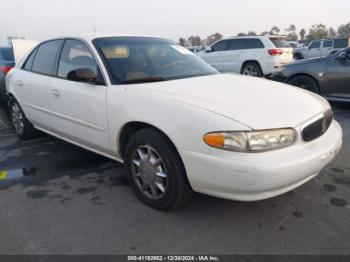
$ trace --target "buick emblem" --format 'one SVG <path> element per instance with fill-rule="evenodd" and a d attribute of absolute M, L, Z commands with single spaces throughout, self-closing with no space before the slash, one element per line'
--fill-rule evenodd
<path fill-rule="evenodd" d="M 321 130 L 322 134 L 326 132 L 327 130 L 327 122 L 325 118 L 322 123 L 322 125 Z"/>

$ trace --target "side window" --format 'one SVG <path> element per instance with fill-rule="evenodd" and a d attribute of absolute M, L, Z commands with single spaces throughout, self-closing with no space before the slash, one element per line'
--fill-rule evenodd
<path fill-rule="evenodd" d="M 227 49 L 228 41 L 226 40 L 222 40 L 224 41 L 221 41 L 212 46 L 212 51 L 215 52 L 222 51 L 226 51 Z"/>
<path fill-rule="evenodd" d="M 310 49 L 314 49 L 322 47 L 321 46 L 321 42 L 320 41 L 316 41 L 311 44 Z"/>
<path fill-rule="evenodd" d="M 58 76 L 62 78 L 67 78 L 68 74 L 74 70 L 81 68 L 90 68 L 98 76 L 98 67 L 96 62 L 87 46 L 83 42 L 76 40 L 67 40 L 64 45 L 61 55 L 58 68 Z"/>
<path fill-rule="evenodd" d="M 259 49 L 264 48 L 264 46 L 262 42 L 260 41 L 262 40 L 256 39 L 246 39 L 246 49 Z"/>
<path fill-rule="evenodd" d="M 58 54 L 60 50 L 63 40 L 55 40 L 47 42 L 46 42 L 40 45 L 36 53 L 36 55 L 33 63 L 32 70 L 33 72 L 54 76 L 56 75 L 56 69 Z"/>
<path fill-rule="evenodd" d="M 233 40 L 229 40 L 229 42 L 228 49 L 231 50 L 241 50 L 245 49 L 245 40 L 243 39 L 231 39 Z"/>
<path fill-rule="evenodd" d="M 324 41 L 323 46 L 323 48 L 332 48 L 333 46 L 333 40 L 326 40 L 328 41 Z"/>
<path fill-rule="evenodd" d="M 27 59 L 23 67 L 23 69 L 30 71 L 32 70 L 32 66 L 34 61 L 35 56 L 37 52 L 38 48 L 37 48 L 33 51 L 32 52 Z"/>

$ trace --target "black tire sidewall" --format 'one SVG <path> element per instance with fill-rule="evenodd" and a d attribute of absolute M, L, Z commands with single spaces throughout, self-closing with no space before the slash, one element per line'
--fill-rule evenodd
<path fill-rule="evenodd" d="M 145 204 L 153 208 L 160 210 L 169 210 L 177 207 L 179 203 L 180 194 L 184 194 L 188 189 L 186 174 L 182 162 L 177 155 L 169 141 L 159 132 L 149 129 L 144 129 L 134 134 L 129 140 L 126 146 L 125 153 L 125 162 L 128 172 L 128 179 L 131 186 L 138 199 Z M 135 151 L 140 145 L 148 145 L 155 149 L 162 159 L 166 169 L 168 177 L 167 178 L 167 189 L 164 195 L 161 199 L 157 200 L 150 199 L 141 192 L 135 182 L 132 173 L 132 158 Z"/>
<path fill-rule="evenodd" d="M 294 86 L 298 87 L 311 92 L 318 93 L 319 93 L 318 86 L 315 80 L 308 76 L 295 76 L 297 77 L 292 77 L 287 83 Z M 308 83 L 308 84 L 310 88 L 308 89 L 303 88 L 299 85 L 296 85 L 295 82 Z"/>

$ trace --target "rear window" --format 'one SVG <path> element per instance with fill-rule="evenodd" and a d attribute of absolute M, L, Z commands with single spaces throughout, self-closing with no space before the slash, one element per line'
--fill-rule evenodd
<path fill-rule="evenodd" d="M 349 39 L 336 39 L 334 40 L 334 44 L 333 48 L 337 49 L 344 48 L 348 47 L 349 45 Z"/>
<path fill-rule="evenodd" d="M 290 46 L 286 40 L 281 38 L 270 38 L 270 39 L 277 49 L 278 48 L 289 48 Z"/>
<path fill-rule="evenodd" d="M 6 48 L 0 48 L 0 59 L 7 61 L 14 61 L 14 58 L 13 49 L 10 47 Z"/>

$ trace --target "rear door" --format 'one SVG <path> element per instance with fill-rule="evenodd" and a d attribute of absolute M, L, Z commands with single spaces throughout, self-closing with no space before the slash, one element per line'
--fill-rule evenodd
<path fill-rule="evenodd" d="M 94 84 L 86 82 L 80 82 L 69 80 L 69 75 L 73 70 L 85 68 L 89 68 L 102 78 L 99 67 L 93 54 L 87 45 L 83 41 L 72 39 L 67 39 L 65 43 L 59 60 L 57 78 L 53 78 L 51 88 L 49 93 L 50 101 L 50 105 L 54 114 L 52 121 L 58 134 L 68 139 L 72 140 L 96 150 L 107 153 L 109 149 L 109 141 L 107 131 L 106 96 L 107 86 L 104 84 Z"/>
<path fill-rule="evenodd" d="M 321 55 L 322 57 L 327 56 L 333 51 L 333 47 L 334 41 L 332 40 L 326 40 L 324 41 L 323 42 L 323 43 L 321 51 Z"/>
<path fill-rule="evenodd" d="M 341 60 L 334 58 L 330 59 L 327 65 L 325 75 L 326 79 L 326 83 L 325 94 L 328 96 L 337 97 L 350 98 L 350 49 L 347 49 L 347 60 Z"/>
<path fill-rule="evenodd" d="M 35 125 L 46 129 L 50 129 L 52 120 L 49 102 L 50 80 L 56 75 L 57 67 L 57 60 L 63 43 L 63 39 L 59 39 L 42 43 L 42 44 L 33 51 L 27 59 L 22 68 L 15 75 L 14 84 L 17 90 L 16 97 L 19 101 L 28 119 Z"/>

